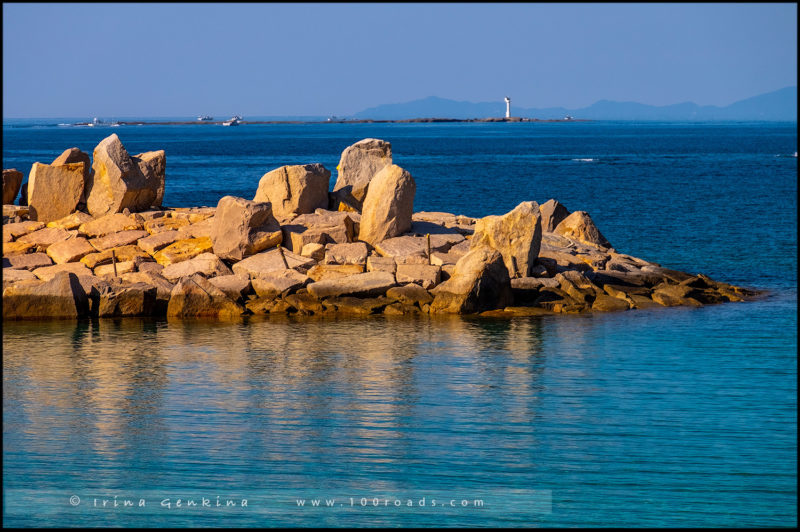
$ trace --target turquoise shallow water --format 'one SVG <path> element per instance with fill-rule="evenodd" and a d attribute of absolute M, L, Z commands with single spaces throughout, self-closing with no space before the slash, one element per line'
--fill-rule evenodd
<path fill-rule="evenodd" d="M 3 323 L 3 458 L 4 524 L 15 526 L 609 526 L 789 526 L 797 524 L 796 158 L 796 125 L 596 124 L 524 124 L 527 128 L 443 126 L 241 126 L 235 138 L 229 129 L 146 127 L 109 130 L 4 127 L 4 166 L 28 170 L 32 160 L 50 160 L 73 144 L 88 151 L 104 135 L 117 132 L 132 152 L 165 147 L 168 155 L 168 204 L 213 204 L 224 192 L 252 197 L 259 176 L 279 163 L 320 162 L 334 169 L 340 150 L 353 141 L 370 135 L 392 141 L 396 162 L 410 169 L 418 182 L 416 208 L 479 215 L 505 212 L 524 199 L 560 198 L 571 210 L 588 210 L 617 249 L 675 267 L 770 291 L 759 301 L 706 307 L 500 320 L 464 318 L 420 319 L 250 320 L 233 324 L 127 319 L 89 322 Z M 238 503 L 232 507 L 216 507 L 217 496 Z"/>

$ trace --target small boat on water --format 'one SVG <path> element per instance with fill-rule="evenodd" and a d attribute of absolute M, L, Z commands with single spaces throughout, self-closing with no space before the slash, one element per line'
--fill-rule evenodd
<path fill-rule="evenodd" d="M 236 115 L 227 121 L 223 122 L 222 126 L 237 126 L 241 123 L 242 117 L 238 115 Z"/>
<path fill-rule="evenodd" d="M 197 116 L 197 121 L 213 121 L 213 117 L 208 115 Z"/>

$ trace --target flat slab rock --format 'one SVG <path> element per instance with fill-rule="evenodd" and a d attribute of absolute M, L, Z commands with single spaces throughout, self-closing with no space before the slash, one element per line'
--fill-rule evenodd
<path fill-rule="evenodd" d="M 232 269 L 235 274 L 244 275 L 254 279 L 264 274 L 278 270 L 282 270 L 288 267 L 300 270 L 305 270 L 315 264 L 314 260 L 293 253 L 284 249 L 282 255 L 278 248 L 272 248 L 272 249 L 250 256 L 234 264 Z"/>
<path fill-rule="evenodd" d="M 356 296 L 367 297 L 385 294 L 385 292 L 396 284 L 394 275 L 387 272 L 367 272 L 337 279 L 319 281 L 308 285 L 307 289 L 310 294 L 317 298 L 333 297 L 338 296 Z"/>

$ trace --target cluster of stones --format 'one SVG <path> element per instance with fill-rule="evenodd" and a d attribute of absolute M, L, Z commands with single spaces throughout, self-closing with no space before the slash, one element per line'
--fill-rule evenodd
<path fill-rule="evenodd" d="M 318 315 L 341 314 L 473 314 L 511 316 L 703 304 L 744 300 L 755 292 L 671 269 L 615 251 L 585 211 L 570 212 L 554 199 L 541 205 L 527 200 L 505 215 L 476 218 L 439 212 L 413 212 L 416 184 L 409 172 L 393 163 L 390 143 L 366 138 L 343 151 L 333 192 L 329 192 L 331 173 L 320 164 L 285 166 L 264 174 L 252 200 L 225 195 L 215 207 L 162 208 L 166 162 L 163 150 L 130 156 L 115 134 L 96 146 L 92 158 L 74 147 L 49 164 L 34 163 L 19 205 L 12 204 L 20 190 L 22 174 L 14 170 L 3 170 L 3 319 L 139 316 L 234 318 L 246 315 L 281 314 Z"/>

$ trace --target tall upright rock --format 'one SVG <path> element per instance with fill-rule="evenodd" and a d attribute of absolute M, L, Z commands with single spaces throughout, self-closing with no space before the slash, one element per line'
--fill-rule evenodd
<path fill-rule="evenodd" d="M 563 204 L 554 199 L 550 199 L 539 207 L 542 215 L 542 232 L 553 232 L 556 226 L 567 217 L 570 213 Z"/>
<path fill-rule="evenodd" d="M 266 249 L 279 245 L 283 238 L 281 228 L 277 221 L 272 214 L 271 204 L 267 202 L 257 202 L 231 196 L 225 196 L 219 200 L 214 219 L 211 237 L 214 252 L 219 258 L 237 261 Z"/>
<path fill-rule="evenodd" d="M 76 147 L 74 147 L 66 150 L 51 163 L 51 166 L 59 166 L 61 165 L 80 162 L 85 164 L 84 169 L 84 189 L 81 194 L 80 202 L 85 204 L 85 186 L 90 177 L 91 171 L 91 161 L 89 155 Z"/>
<path fill-rule="evenodd" d="M 357 142 L 344 150 L 337 168 L 338 174 L 332 195 L 333 202 L 339 204 L 332 207 L 336 210 L 354 210 L 361 211 L 371 180 L 384 168 L 392 164 L 391 143 L 378 139 L 368 138 Z"/>
<path fill-rule="evenodd" d="M 506 267 L 511 277 L 530 277 L 541 247 L 542 229 L 541 225 L 542 215 L 538 204 L 534 200 L 521 203 L 511 211 L 501 216 L 488 216 L 478 220 L 475 226 L 475 230 L 471 243 L 471 249 L 483 246 L 487 246 L 500 252 Z"/>
<path fill-rule="evenodd" d="M 331 173 L 321 164 L 300 165 L 284 166 L 271 171 L 264 175 L 259 182 L 258 188 L 253 201 L 271 203 L 273 216 L 281 220 L 287 220 L 302 214 L 310 214 L 319 208 L 328 208 L 328 192 Z"/>
<path fill-rule="evenodd" d="M 383 168 L 371 181 L 363 205 L 359 234 L 359 239 L 368 243 L 374 245 L 388 238 L 398 236 L 410 230 L 412 224 L 413 204 L 416 187 L 415 181 L 409 172 L 396 165 L 391 165 Z"/>
<path fill-rule="evenodd" d="M 32 167 L 28 182 L 28 202 L 30 219 L 46 223 L 60 219 L 75 211 L 84 191 L 85 162 L 79 162 L 53 166 L 36 162 Z"/>
<path fill-rule="evenodd" d="M 162 207 L 165 185 L 166 158 L 164 149 L 142 153 L 132 157 L 138 166 L 145 179 L 145 188 L 153 192 L 155 196 L 150 205 L 156 207 Z M 147 203 L 146 196 L 143 202 Z"/>
<path fill-rule="evenodd" d="M 143 173 L 139 163 L 142 159 L 133 160 L 115 133 L 100 142 L 93 152 L 93 171 L 87 183 L 86 202 L 89 213 L 96 217 L 120 212 L 127 208 L 132 212 L 147 210 L 156 200 L 158 193 L 157 184 Z"/>
<path fill-rule="evenodd" d="M 19 193 L 23 177 L 22 173 L 15 169 L 3 169 L 3 204 L 12 204 Z"/>

